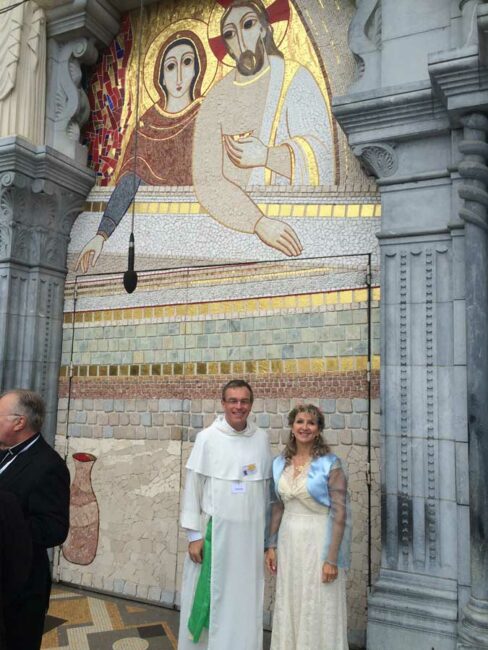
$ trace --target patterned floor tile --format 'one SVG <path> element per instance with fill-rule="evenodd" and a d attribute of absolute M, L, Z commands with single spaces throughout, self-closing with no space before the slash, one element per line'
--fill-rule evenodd
<path fill-rule="evenodd" d="M 80 589 L 57 585 L 53 588 L 50 605 L 43 638 L 42 650 L 177 650 L 178 612 L 160 607 L 98 594 Z M 264 650 L 269 649 L 269 633 L 264 634 Z"/>
<path fill-rule="evenodd" d="M 154 606 L 122 600 L 74 589 L 57 586 L 53 591 L 41 650 L 176 650 L 177 645 L 176 634 L 178 619 L 177 612 Z"/>

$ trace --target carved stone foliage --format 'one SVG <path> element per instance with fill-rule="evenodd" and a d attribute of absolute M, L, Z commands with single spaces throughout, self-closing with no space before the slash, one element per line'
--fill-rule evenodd
<path fill-rule="evenodd" d="M 86 156 L 85 149 L 79 144 L 80 128 L 87 120 L 89 116 L 89 103 L 85 92 L 81 87 L 82 74 L 81 65 L 95 63 L 97 56 L 97 51 L 93 43 L 84 37 L 64 44 L 59 44 L 52 39 L 49 43 L 49 67 L 47 119 L 46 123 L 47 131 L 47 143 L 63 153 L 82 163 L 86 163 Z"/>
<path fill-rule="evenodd" d="M 84 197 L 64 189 L 47 181 L 33 181 L 20 173 L 5 173 L 0 179 L 0 261 L 8 260 L 33 265 L 45 266 L 63 271 L 65 270 L 67 249 L 71 227 L 76 217 L 82 209 Z"/>
<path fill-rule="evenodd" d="M 354 154 L 359 157 L 367 172 L 378 178 L 383 178 L 391 176 L 395 174 L 398 168 L 398 159 L 393 144 L 381 143 L 368 143 L 353 147 Z"/>

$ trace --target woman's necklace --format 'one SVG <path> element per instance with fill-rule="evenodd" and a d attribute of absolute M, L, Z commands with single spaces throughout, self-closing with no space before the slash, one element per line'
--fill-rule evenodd
<path fill-rule="evenodd" d="M 294 476 L 295 478 L 301 474 L 305 468 L 309 463 L 311 459 L 311 455 L 304 456 L 300 456 L 295 455 L 292 459 L 293 466 L 294 470 Z"/>

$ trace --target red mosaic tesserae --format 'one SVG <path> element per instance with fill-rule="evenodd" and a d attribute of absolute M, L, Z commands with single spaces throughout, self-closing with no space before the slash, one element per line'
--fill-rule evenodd
<path fill-rule="evenodd" d="M 87 93 L 91 111 L 90 118 L 83 131 L 83 141 L 88 147 L 89 154 L 88 158 L 90 167 L 96 172 L 99 184 L 103 186 L 109 183 L 120 155 L 123 137 L 132 112 L 129 96 L 127 100 L 128 108 L 122 125 L 122 113 L 126 99 L 126 83 L 127 65 L 133 45 L 133 37 L 130 17 L 127 13 L 122 20 L 120 32 L 112 42 L 109 47 L 104 50 L 99 61 L 92 69 L 89 80 Z"/>

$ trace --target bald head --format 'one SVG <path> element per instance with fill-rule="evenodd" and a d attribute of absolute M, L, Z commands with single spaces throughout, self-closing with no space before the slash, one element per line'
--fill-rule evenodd
<path fill-rule="evenodd" d="M 45 405 L 41 396 L 37 392 L 21 389 L 8 390 L 0 396 L 0 447 L 10 447 L 22 442 L 41 430 L 44 421 L 45 413 Z"/>

